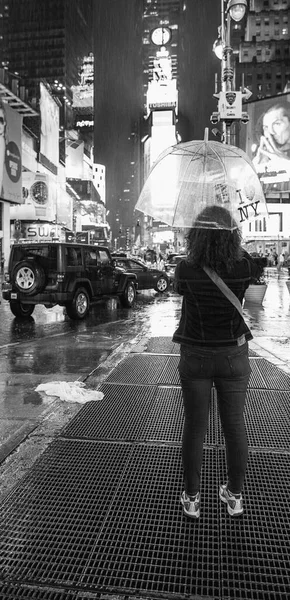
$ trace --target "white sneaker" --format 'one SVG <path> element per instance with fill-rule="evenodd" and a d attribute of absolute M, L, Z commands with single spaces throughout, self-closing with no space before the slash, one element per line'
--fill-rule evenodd
<path fill-rule="evenodd" d="M 194 496 L 188 496 L 184 490 L 181 496 L 181 503 L 183 507 L 184 514 L 192 518 L 199 518 L 200 514 L 200 492 L 199 492 Z"/>
<path fill-rule="evenodd" d="M 219 491 L 219 496 L 222 501 L 227 504 L 227 509 L 230 516 L 238 516 L 242 515 L 244 511 L 243 507 L 243 503 L 242 494 L 233 494 L 228 490 L 227 485 L 221 485 Z"/>

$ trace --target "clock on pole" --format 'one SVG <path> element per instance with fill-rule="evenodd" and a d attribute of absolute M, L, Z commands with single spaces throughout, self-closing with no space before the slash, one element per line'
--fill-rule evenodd
<path fill-rule="evenodd" d="M 171 39 L 172 33 L 170 28 L 165 26 L 161 26 L 152 30 L 150 37 L 153 44 L 159 46 L 163 46 L 167 44 L 168 44 Z"/>

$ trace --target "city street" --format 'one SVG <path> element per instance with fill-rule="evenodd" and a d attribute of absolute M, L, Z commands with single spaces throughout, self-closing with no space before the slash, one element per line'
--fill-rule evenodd
<path fill-rule="evenodd" d="M 3 462 L 1 467 L 2 491 L 10 487 L 15 478 L 21 477 L 47 445 L 55 434 L 81 408 L 77 402 L 63 402 L 58 398 L 34 391 L 39 384 L 55 381 L 86 382 L 99 366 L 103 365 L 102 377 L 114 367 L 130 346 L 146 337 L 171 337 L 180 316 L 181 298 L 171 291 L 163 295 L 150 290 L 139 294 L 134 308 L 109 311 L 104 304 L 93 308 L 88 318 L 83 321 L 72 321 L 65 316 L 61 307 L 47 310 L 39 305 L 27 322 L 15 319 L 10 312 L 8 304 L 4 300 L 0 306 L 1 318 L 0 372 L 1 376 L 0 430 L 1 448 L 0 458 Z M 244 314 L 255 338 L 250 342 L 250 348 L 286 372 L 290 374 L 290 297 L 286 284 L 288 277 L 286 269 L 278 276 L 276 269 L 267 269 L 268 288 L 262 305 L 244 304 Z M 18 454 L 12 453 L 18 447 Z M 25 458 L 19 461 L 20 454 Z"/>
<path fill-rule="evenodd" d="M 41 306 L 37 306 L 33 316 L 26 320 L 15 319 L 9 309 L 9 304 L 3 300 L 0 306 L 1 321 L 0 328 L 0 437 L 1 445 L 0 456 L 1 462 L 32 432 L 37 428 L 44 419 L 52 420 L 49 437 L 55 427 L 59 427 L 81 407 L 75 403 L 63 403 L 57 398 L 36 392 L 36 387 L 43 383 L 55 381 L 85 381 L 89 374 L 117 350 L 121 350 L 139 335 L 141 330 L 158 330 L 160 315 L 164 310 L 164 303 L 175 309 L 169 311 L 172 332 L 177 321 L 180 302 L 179 298 L 168 293 L 163 296 L 150 290 L 138 294 L 138 299 L 133 309 L 119 308 L 115 310 L 109 310 L 105 303 L 93 307 L 88 318 L 83 321 L 73 321 L 64 314 L 63 308 L 58 306 L 48 310 Z M 45 435 L 40 437 L 40 451 L 48 443 Z M 32 453 L 34 459 L 39 449 Z"/>
<path fill-rule="evenodd" d="M 285 598 L 289 597 L 289 567 L 288 548 L 289 496 L 287 482 L 289 470 L 289 400 L 290 378 L 289 351 L 290 339 L 289 316 L 289 297 L 286 272 L 278 277 L 274 270 L 268 273 L 268 288 L 262 307 L 244 306 L 244 314 L 255 336 L 250 345 L 251 376 L 247 396 L 245 416 L 249 447 L 249 463 L 245 487 L 246 514 L 237 519 L 230 519 L 217 494 L 219 482 L 225 478 L 225 447 L 214 396 L 210 409 L 209 424 L 204 446 L 204 465 L 202 473 L 202 513 L 197 522 L 185 517 L 180 506 L 182 475 L 180 450 L 183 418 L 181 392 L 177 373 L 178 347 L 170 339 L 179 317 L 181 299 L 175 294 L 140 294 L 135 309 L 107 316 L 107 323 L 95 323 L 93 314 L 85 323 L 70 327 L 65 320 L 51 327 L 44 314 L 34 315 L 37 337 L 22 342 L 18 332 L 18 344 L 2 348 L 2 376 L 10 377 L 9 393 L 2 407 L 4 416 L 11 407 L 17 407 L 19 418 L 0 417 L 7 436 L 0 468 L 0 482 L 3 510 L 3 559 L 1 590 L 3 599 L 57 597 L 63 600 L 107 597 L 124 599 L 130 595 L 155 598 L 161 590 L 164 598 Z M 90 391 L 101 392 L 104 398 L 85 403 L 67 402 L 33 391 L 38 382 L 57 378 L 75 381 L 78 376 Z M 26 390 L 26 402 L 21 394 L 21 382 L 17 383 L 18 397 L 13 392 L 13 380 L 17 381 L 19 363 L 22 378 L 31 378 Z M 30 406 L 30 418 L 20 418 L 26 403 Z M 95 352 L 95 347 L 103 351 L 103 357 Z"/>

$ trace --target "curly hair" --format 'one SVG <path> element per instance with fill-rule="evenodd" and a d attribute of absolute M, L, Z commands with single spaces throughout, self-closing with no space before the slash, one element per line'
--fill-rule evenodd
<path fill-rule="evenodd" d="M 188 260 L 192 266 L 199 267 L 208 266 L 220 274 L 225 272 L 229 273 L 234 270 L 236 262 L 242 259 L 243 252 L 241 242 L 241 232 L 228 211 L 221 207 L 208 207 L 198 215 L 196 222 L 199 226 L 194 226 L 189 231 L 186 236 Z M 215 228 L 206 228 L 207 222 L 216 222 Z M 200 226 L 201 222 L 205 225 L 201 228 Z"/>

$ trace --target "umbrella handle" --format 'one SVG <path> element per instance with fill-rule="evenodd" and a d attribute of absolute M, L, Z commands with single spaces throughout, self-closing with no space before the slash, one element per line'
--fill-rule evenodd
<path fill-rule="evenodd" d="M 205 128 L 204 137 L 204 142 L 208 142 L 209 132 L 209 128 Z"/>

